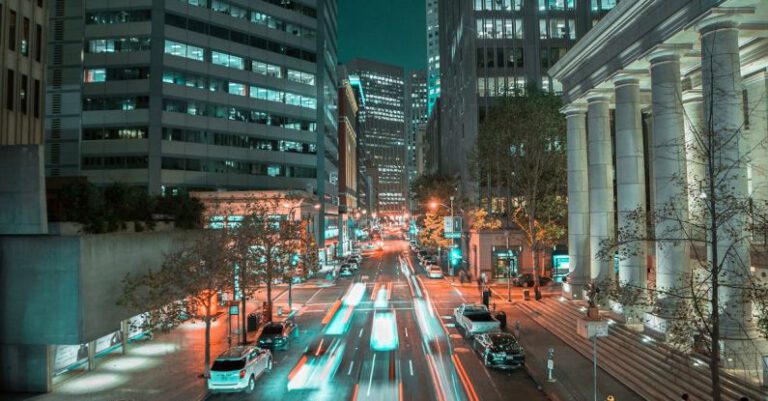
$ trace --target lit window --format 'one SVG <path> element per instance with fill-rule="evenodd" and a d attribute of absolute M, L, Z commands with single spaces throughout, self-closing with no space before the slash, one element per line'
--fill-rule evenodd
<path fill-rule="evenodd" d="M 86 69 L 84 76 L 84 83 L 106 82 L 106 68 L 100 68 L 98 69 Z"/>

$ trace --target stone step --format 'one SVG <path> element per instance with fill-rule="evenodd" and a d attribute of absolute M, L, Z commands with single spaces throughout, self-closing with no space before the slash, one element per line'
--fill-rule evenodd
<path fill-rule="evenodd" d="M 696 384 L 708 388 L 712 387 L 708 365 L 704 365 L 700 367 L 695 367 L 692 362 L 692 356 L 677 351 L 662 342 L 653 341 L 653 345 L 649 344 L 645 347 L 652 354 L 656 355 L 657 360 L 668 364 L 674 361 L 676 369 L 686 372 L 690 379 Z M 753 399 L 764 399 L 767 395 L 762 389 L 752 384 L 747 383 L 727 372 L 721 371 L 721 386 L 724 395 L 737 399 L 745 395 Z M 611 337 L 622 337 L 630 344 L 638 345 L 643 344 L 643 340 L 647 336 L 631 330 L 620 324 L 611 325 Z M 559 303 L 563 309 L 559 312 L 568 311 L 574 319 L 584 315 L 577 307 L 567 303 Z M 707 363 L 708 359 L 704 356 L 695 355 L 702 362 Z"/>
<path fill-rule="evenodd" d="M 648 399 L 670 398 L 670 394 L 677 396 L 685 392 L 702 399 L 708 399 L 710 388 L 709 369 L 705 366 L 701 369 L 693 366 L 690 357 L 675 351 L 661 343 L 646 344 L 642 341 L 645 336 L 620 325 L 611 325 L 609 337 L 600 339 L 598 343 L 598 359 L 601 367 L 639 394 Z M 592 358 L 592 349 L 591 342 L 578 336 L 575 331 L 576 320 L 584 315 L 577 307 L 569 303 L 552 300 L 546 300 L 541 302 L 531 303 L 518 303 L 540 324 L 557 335 L 587 357 Z M 726 399 L 737 399 L 745 394 L 753 399 L 764 399 L 765 395 L 759 388 L 740 382 L 734 376 L 722 372 L 722 386 L 723 394 Z M 557 315 L 557 319 L 545 318 Z M 668 371 L 675 374 L 663 374 Z"/>

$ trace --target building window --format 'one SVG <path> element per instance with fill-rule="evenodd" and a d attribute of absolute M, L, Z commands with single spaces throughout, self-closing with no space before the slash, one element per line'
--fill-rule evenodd
<path fill-rule="evenodd" d="M 16 11 L 10 10 L 9 22 L 8 45 L 9 50 L 14 51 L 16 50 L 16 41 L 17 19 L 17 15 Z"/>
<path fill-rule="evenodd" d="M 38 63 L 39 62 L 41 61 L 41 57 L 43 45 L 42 27 L 38 24 L 36 24 L 36 28 L 35 51 L 35 59 Z"/>
<path fill-rule="evenodd" d="M 86 69 L 84 75 L 84 83 L 89 83 L 106 82 L 106 68 L 98 68 L 96 69 Z"/>
<path fill-rule="evenodd" d="M 95 39 L 88 42 L 87 50 L 91 53 L 109 53 L 124 52 L 145 51 L 150 50 L 150 38 L 129 37 L 127 38 L 103 39 Z"/>
<path fill-rule="evenodd" d="M 301 83 L 309 85 L 315 85 L 315 75 L 310 73 L 305 72 L 296 70 L 288 69 L 287 73 L 287 77 L 289 81 Z"/>
<path fill-rule="evenodd" d="M 22 32 L 20 49 L 20 53 L 24 56 L 28 56 L 29 52 L 30 38 L 31 31 L 30 20 L 26 16 L 23 20 Z"/>
<path fill-rule="evenodd" d="M 41 106 L 41 95 L 42 97 L 40 80 L 34 79 L 34 89 L 33 96 L 34 94 L 33 107 L 33 114 L 35 118 L 40 118 Z"/>
<path fill-rule="evenodd" d="M 14 111 L 15 91 L 15 79 L 13 70 L 8 69 L 6 77 L 6 106 L 7 110 Z"/>
<path fill-rule="evenodd" d="M 93 24 L 112 24 L 136 22 L 151 21 L 151 11 L 147 9 L 142 10 L 122 10 L 110 11 L 90 12 L 86 14 L 86 24 L 90 25 Z"/>
<path fill-rule="evenodd" d="M 183 43 L 167 40 L 165 42 L 165 54 L 168 54 L 176 56 L 195 60 L 200 61 L 204 61 L 204 49 L 200 47 L 189 45 Z"/>
<path fill-rule="evenodd" d="M 259 74 L 276 77 L 277 78 L 282 78 L 282 71 L 280 66 L 262 62 L 254 60 L 252 63 L 252 71 Z"/>
<path fill-rule="evenodd" d="M 19 91 L 20 110 L 22 114 L 27 114 L 28 104 L 28 79 L 27 75 L 23 74 L 21 76 L 21 85 Z"/>
<path fill-rule="evenodd" d="M 215 65 L 219 65 L 240 70 L 244 70 L 244 59 L 241 57 L 215 51 L 211 51 L 211 62 Z"/>

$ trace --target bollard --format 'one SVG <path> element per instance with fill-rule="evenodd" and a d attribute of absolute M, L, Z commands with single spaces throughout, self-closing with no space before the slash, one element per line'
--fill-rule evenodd
<path fill-rule="evenodd" d="M 554 350 L 553 348 L 549 348 L 548 352 L 547 361 L 547 381 L 551 383 L 555 382 L 556 380 L 554 377 Z"/>

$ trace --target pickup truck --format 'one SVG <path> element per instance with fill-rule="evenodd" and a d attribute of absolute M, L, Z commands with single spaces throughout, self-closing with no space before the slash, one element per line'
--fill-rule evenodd
<path fill-rule="evenodd" d="M 496 332 L 500 330 L 500 322 L 493 317 L 486 306 L 482 304 L 463 304 L 454 310 L 454 317 L 457 325 L 463 329 L 467 335 L 472 335 L 482 333 Z"/>

